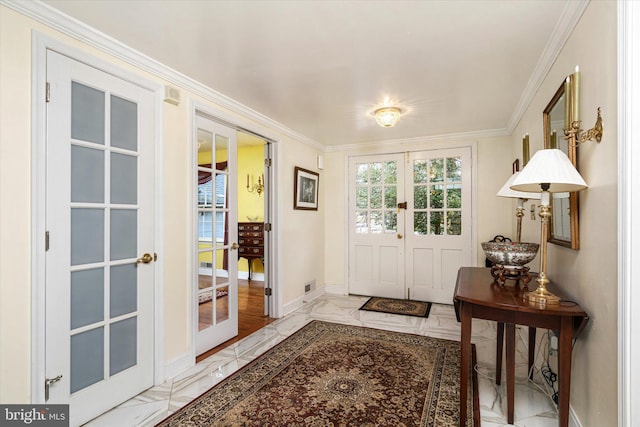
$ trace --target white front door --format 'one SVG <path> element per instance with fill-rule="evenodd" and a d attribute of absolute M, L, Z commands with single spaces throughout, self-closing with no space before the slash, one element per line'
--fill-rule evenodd
<path fill-rule="evenodd" d="M 197 233 L 196 264 L 197 277 L 196 281 L 198 314 L 197 319 L 196 354 L 201 354 L 238 335 L 238 256 L 237 233 L 237 131 L 201 115 L 196 115 L 197 177 L 196 211 L 198 228 Z"/>
<path fill-rule="evenodd" d="M 70 404 L 70 425 L 81 424 L 152 386 L 154 367 L 154 237 L 154 94 L 148 90 L 49 50 L 47 54 L 47 79 L 50 85 L 50 101 L 47 105 L 46 218 L 49 246 L 46 256 L 46 378 L 60 378 L 48 387 L 48 403 Z"/>
<path fill-rule="evenodd" d="M 440 303 L 451 304 L 459 267 L 472 265 L 471 174 L 471 148 L 459 148 L 457 149 L 425 151 L 410 153 L 406 170 L 407 196 L 406 226 L 406 285 L 411 299 Z"/>
<path fill-rule="evenodd" d="M 400 154 L 351 157 L 349 165 L 350 209 L 349 292 L 353 294 L 400 298 L 405 296 L 405 280 L 404 215 L 398 207 L 398 203 L 404 200 L 404 155 Z"/>
<path fill-rule="evenodd" d="M 411 299 L 451 304 L 458 268 L 472 264 L 471 189 L 471 150 L 466 148 L 396 154 L 352 157 L 349 164 L 350 197 L 349 292 L 353 294 Z"/>

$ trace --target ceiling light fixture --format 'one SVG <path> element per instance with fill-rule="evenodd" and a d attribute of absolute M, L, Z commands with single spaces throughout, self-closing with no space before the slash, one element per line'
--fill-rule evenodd
<path fill-rule="evenodd" d="M 387 128 L 388 127 L 392 127 L 396 124 L 399 119 L 402 112 L 401 108 L 390 106 L 387 106 L 376 109 L 373 114 L 379 126 Z"/>

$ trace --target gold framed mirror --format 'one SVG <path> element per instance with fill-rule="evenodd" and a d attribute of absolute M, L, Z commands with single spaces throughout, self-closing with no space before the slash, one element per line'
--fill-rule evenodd
<path fill-rule="evenodd" d="M 566 87 L 570 93 L 571 84 L 563 82 L 543 112 L 544 140 L 544 149 L 557 148 L 565 153 L 577 169 L 577 153 L 576 146 L 570 144 L 564 137 L 565 120 L 573 121 L 570 98 L 572 94 L 566 92 Z M 579 214 L 578 191 L 569 193 L 553 193 L 551 203 L 552 215 L 549 228 L 548 242 L 578 250 L 579 246 Z"/>

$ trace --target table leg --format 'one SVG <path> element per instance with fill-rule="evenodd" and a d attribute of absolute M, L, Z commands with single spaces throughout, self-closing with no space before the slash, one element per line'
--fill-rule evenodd
<path fill-rule="evenodd" d="M 529 327 L 528 346 L 528 376 L 530 380 L 533 380 L 533 372 L 532 368 L 534 364 L 535 358 L 536 331 L 536 327 Z"/>
<path fill-rule="evenodd" d="M 466 427 L 467 411 L 467 405 L 469 381 L 470 372 L 471 346 L 472 312 L 472 305 L 461 301 L 461 350 L 460 373 L 460 418 L 459 423 L 460 427 Z"/>
<path fill-rule="evenodd" d="M 497 322 L 497 332 L 496 355 L 496 374 L 495 383 L 499 386 L 501 383 L 502 362 L 503 352 L 504 330 L 504 322 Z"/>
<path fill-rule="evenodd" d="M 559 341 L 558 379 L 559 395 L 558 409 L 559 411 L 559 427 L 568 427 L 570 392 L 571 367 L 573 332 L 573 318 L 570 316 L 563 316 L 561 320 L 561 325 Z"/>
<path fill-rule="evenodd" d="M 514 424 L 514 401 L 515 379 L 515 325 L 511 323 L 506 323 L 506 366 L 507 374 L 506 372 L 507 382 L 507 405 L 508 409 L 507 414 L 507 418 L 508 424 Z"/>

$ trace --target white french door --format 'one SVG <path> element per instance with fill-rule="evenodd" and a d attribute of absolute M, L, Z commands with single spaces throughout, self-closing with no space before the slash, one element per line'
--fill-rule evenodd
<path fill-rule="evenodd" d="M 196 115 L 196 125 L 195 140 L 197 148 L 196 205 L 197 238 L 196 259 L 197 319 L 196 354 L 201 354 L 238 335 L 238 255 L 237 230 L 237 131 L 201 115 Z"/>
<path fill-rule="evenodd" d="M 349 293 L 364 295 L 411 299 L 451 304 L 458 268 L 472 264 L 471 173 L 471 148 L 458 148 L 397 154 L 351 157 L 349 165 L 350 193 Z"/>
<path fill-rule="evenodd" d="M 463 266 L 472 266 L 471 167 L 471 148 L 458 148 L 454 149 L 416 152 L 410 153 L 406 171 L 407 194 L 406 229 L 406 284 L 411 299 L 427 301 L 438 303 L 452 304 L 458 269 Z"/>
<path fill-rule="evenodd" d="M 154 237 L 154 96 L 153 92 L 49 50 L 47 54 L 47 80 L 50 85 L 50 101 L 47 105 L 46 220 L 49 242 L 46 258 L 46 376 L 50 383 L 45 388 L 49 403 L 70 404 L 70 425 L 79 425 L 152 386 L 154 367 Z"/>
<path fill-rule="evenodd" d="M 349 236 L 350 240 L 349 261 L 349 292 L 353 294 L 377 296 L 402 299 L 405 295 L 405 276 L 404 217 L 397 205 L 404 200 L 404 154 L 382 155 L 352 157 L 349 164 L 350 202 Z"/>

